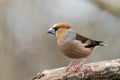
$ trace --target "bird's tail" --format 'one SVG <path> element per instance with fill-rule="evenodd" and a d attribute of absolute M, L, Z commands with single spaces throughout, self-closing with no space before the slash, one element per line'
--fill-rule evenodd
<path fill-rule="evenodd" d="M 102 42 L 104 41 L 97 41 L 95 42 L 99 45 L 97 46 L 109 46 L 106 44 Z"/>

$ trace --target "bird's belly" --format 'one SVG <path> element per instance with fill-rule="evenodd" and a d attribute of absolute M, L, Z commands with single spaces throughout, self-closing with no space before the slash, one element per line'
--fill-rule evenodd
<path fill-rule="evenodd" d="M 67 43 L 62 43 L 58 45 L 60 49 L 67 57 L 72 58 L 82 58 L 87 57 L 90 53 L 91 55 L 91 49 L 85 48 L 79 41 L 79 45 L 76 41 L 76 43 L 74 42 L 69 42 Z"/>

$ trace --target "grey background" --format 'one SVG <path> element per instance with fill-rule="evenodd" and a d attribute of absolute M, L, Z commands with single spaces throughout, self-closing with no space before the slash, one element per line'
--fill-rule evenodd
<path fill-rule="evenodd" d="M 92 2 L 97 1 L 97 0 L 44 0 L 1 0 L 0 3 L 0 80 L 30 80 L 37 72 L 42 71 L 46 69 L 52 69 L 54 68 L 66 66 L 71 60 L 63 55 L 58 48 L 56 42 L 56 38 L 53 36 L 46 33 L 49 28 L 54 24 L 60 22 L 68 23 L 69 24 L 79 33 L 87 37 L 97 40 L 102 40 L 110 46 L 106 47 L 102 47 L 95 50 L 92 55 L 91 54 L 86 62 L 93 62 L 106 60 L 115 59 L 120 57 L 120 46 L 119 48 L 120 42 L 120 20 L 119 16 L 120 8 L 119 6 L 115 6 L 119 3 L 115 0 L 113 1 L 116 1 L 116 3 L 110 2 L 112 3 L 107 3 L 107 1 L 109 2 L 114 0 L 112 0 L 106 0 L 106 2 L 103 1 L 103 3 L 99 2 L 99 1 L 94 3 Z"/>

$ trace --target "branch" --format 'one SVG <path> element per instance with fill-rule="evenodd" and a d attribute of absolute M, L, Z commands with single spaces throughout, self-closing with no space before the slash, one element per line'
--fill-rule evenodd
<path fill-rule="evenodd" d="M 120 79 L 120 59 L 114 59 L 116 60 L 111 60 L 98 62 L 86 64 L 84 64 L 78 72 L 73 72 L 73 68 L 67 72 L 65 72 L 65 67 L 54 69 L 50 70 L 46 70 L 41 73 L 39 73 L 32 79 L 35 80 L 116 80 Z"/>

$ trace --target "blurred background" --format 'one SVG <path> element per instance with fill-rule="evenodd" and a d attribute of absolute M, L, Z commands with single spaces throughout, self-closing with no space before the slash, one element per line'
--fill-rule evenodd
<path fill-rule="evenodd" d="M 93 52 L 93 54 L 88 57 L 87 63 L 90 62 L 94 62 L 113 59 L 116 59 L 120 57 L 120 46 L 119 48 L 120 42 L 120 0 L 0 0 L 0 80 L 31 80 L 32 77 L 37 73 L 46 69 L 52 69 L 54 68 L 66 66 L 71 60 L 63 55 L 58 48 L 56 42 L 56 38 L 52 35 L 46 33 L 49 28 L 54 24 L 60 22 L 68 23 L 69 24 L 79 33 L 87 37 L 97 40 L 102 40 L 109 45 L 108 47 L 104 47 L 98 48 Z"/>

